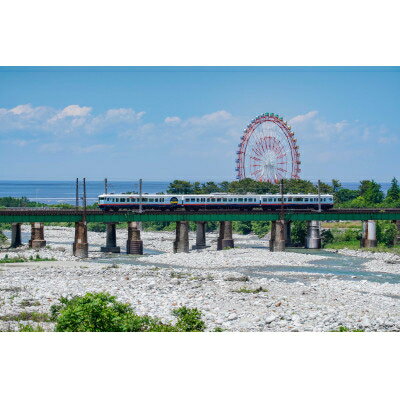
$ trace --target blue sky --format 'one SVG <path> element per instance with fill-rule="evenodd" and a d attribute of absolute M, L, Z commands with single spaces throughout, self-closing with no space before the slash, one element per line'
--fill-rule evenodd
<path fill-rule="evenodd" d="M 112 67 L 74 68 L 4 68 L 0 69 L 0 179 L 33 179 L 64 180 L 85 176 L 91 179 L 123 179 L 170 180 L 175 179 L 218 180 L 235 178 L 235 152 L 242 132 L 251 119 L 264 112 L 278 113 L 290 122 L 299 143 L 302 165 L 301 178 L 316 180 L 337 178 L 347 182 L 367 178 L 388 182 L 396 174 L 400 179 L 399 164 L 400 134 L 398 116 L 400 101 L 400 68 L 381 68 L 354 67 L 310 68 L 285 67 L 247 68 L 218 67 L 206 68 L 175 67 L 161 68 L 116 68 Z"/>

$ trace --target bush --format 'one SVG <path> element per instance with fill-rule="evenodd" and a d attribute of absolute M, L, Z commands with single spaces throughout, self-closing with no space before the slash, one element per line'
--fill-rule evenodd
<path fill-rule="evenodd" d="M 271 223 L 268 221 L 252 221 L 251 224 L 252 230 L 254 233 L 255 234 L 260 237 L 260 238 L 265 236 L 271 229 Z"/>
<path fill-rule="evenodd" d="M 293 221 L 291 225 L 291 240 L 293 245 L 297 246 L 301 246 L 305 245 L 306 238 L 307 232 L 307 222 L 305 221 Z"/>
<path fill-rule="evenodd" d="M 232 226 L 234 232 L 240 234 L 249 234 L 252 230 L 252 226 L 251 221 L 241 222 L 243 221 L 233 221 Z"/>
<path fill-rule="evenodd" d="M 379 221 L 377 222 L 376 233 L 378 243 L 381 243 L 387 246 L 393 246 L 395 239 L 397 235 L 397 228 L 394 223 L 387 221 Z"/>
<path fill-rule="evenodd" d="M 182 307 L 172 312 L 178 319 L 176 325 L 162 323 L 160 320 L 147 316 L 140 316 L 136 314 L 130 305 L 119 302 L 115 297 L 105 293 L 88 293 L 83 296 L 78 296 L 71 299 L 64 298 L 60 298 L 60 304 L 51 306 L 52 318 L 56 323 L 55 331 L 62 332 L 178 332 L 201 331 L 205 329 L 204 323 L 201 319 L 201 313 L 196 309 L 190 309 Z"/>
<path fill-rule="evenodd" d="M 7 241 L 7 237 L 5 236 L 1 230 L 0 231 L 0 244 L 3 243 L 5 243 Z"/>
<path fill-rule="evenodd" d="M 322 244 L 324 247 L 324 245 L 332 243 L 334 241 L 334 237 L 330 229 L 326 229 L 328 230 L 323 230 L 321 233 Z"/>
<path fill-rule="evenodd" d="M 189 309 L 185 307 L 181 307 L 181 308 L 174 310 L 173 313 L 178 319 L 176 326 L 178 330 L 183 332 L 204 331 L 205 327 L 205 323 L 201 319 L 201 312 L 197 309 Z"/>
<path fill-rule="evenodd" d="M 106 230 L 106 224 L 104 223 L 94 222 L 90 222 L 87 224 L 87 228 L 89 231 L 98 232 L 105 232 Z"/>

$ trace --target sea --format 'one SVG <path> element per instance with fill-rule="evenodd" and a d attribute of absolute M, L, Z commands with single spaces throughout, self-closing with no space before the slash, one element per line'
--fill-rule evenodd
<path fill-rule="evenodd" d="M 0 180 L 0 197 L 27 197 L 29 200 L 51 205 L 64 203 L 75 204 L 75 200 L 76 186 L 75 181 L 46 181 Z M 108 193 L 139 192 L 139 185 L 138 181 L 108 181 Z M 104 181 L 86 181 L 87 203 L 89 205 L 97 201 L 97 196 L 104 193 Z M 143 193 L 147 193 L 151 194 L 156 193 L 166 192 L 170 182 L 168 181 L 143 181 Z M 359 186 L 359 182 L 342 182 L 342 187 L 350 189 L 357 189 Z M 382 189 L 385 193 L 390 186 L 388 182 L 380 183 Z M 81 198 L 83 194 L 82 182 L 80 182 L 79 189 L 79 197 Z"/>

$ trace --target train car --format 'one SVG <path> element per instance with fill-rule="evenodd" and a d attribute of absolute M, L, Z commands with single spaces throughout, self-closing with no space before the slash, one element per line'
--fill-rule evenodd
<path fill-rule="evenodd" d="M 118 210 L 136 210 L 141 207 L 144 210 L 170 210 L 183 209 L 187 210 L 224 209 L 237 209 L 242 210 L 246 209 L 250 210 L 254 209 L 273 210 L 279 209 L 283 206 L 286 209 L 318 209 L 319 205 L 318 200 L 318 195 L 312 194 L 286 194 L 282 197 L 278 194 L 265 194 L 261 195 L 251 194 L 246 194 L 242 195 L 221 193 L 211 193 L 213 194 L 189 195 L 173 195 L 143 194 L 141 198 L 138 194 L 103 194 L 99 196 L 98 201 L 99 207 L 105 211 Z M 333 207 L 333 195 L 321 195 L 321 209 L 328 209 Z"/>

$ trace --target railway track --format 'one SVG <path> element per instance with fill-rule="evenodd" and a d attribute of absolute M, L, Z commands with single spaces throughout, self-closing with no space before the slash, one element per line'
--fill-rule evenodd
<path fill-rule="evenodd" d="M 86 215 L 123 215 L 132 214 L 155 215 L 174 215 L 197 214 L 230 214 L 234 215 L 247 214 L 251 214 L 255 215 L 262 214 L 280 214 L 282 210 L 264 210 L 260 209 L 250 210 L 230 209 L 208 210 L 210 209 L 192 210 L 186 210 L 178 209 L 173 211 L 145 210 L 141 213 L 136 210 L 112 211 L 107 212 L 97 209 L 87 209 L 86 212 L 82 209 L 64 209 L 50 207 L 46 208 L 4 208 L 0 209 L 0 215 Z M 379 213 L 396 214 L 400 213 L 400 208 L 360 208 L 356 209 L 336 209 L 322 210 L 321 212 L 325 214 L 352 214 Z M 299 214 L 318 214 L 319 210 L 284 209 L 284 213 Z"/>

